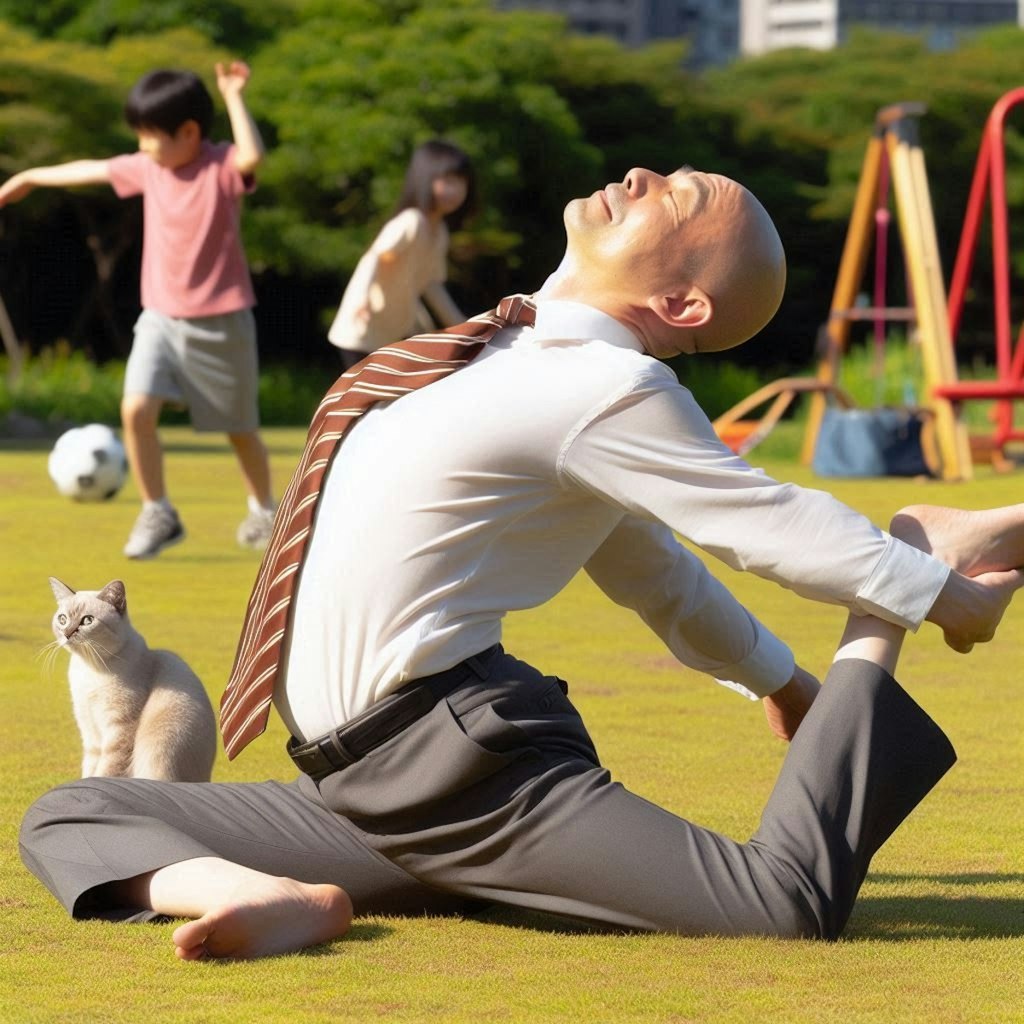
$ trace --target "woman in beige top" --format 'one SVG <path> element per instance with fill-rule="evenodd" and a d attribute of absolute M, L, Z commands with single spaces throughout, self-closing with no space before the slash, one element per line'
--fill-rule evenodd
<path fill-rule="evenodd" d="M 361 258 L 349 282 L 328 335 L 330 342 L 341 350 L 343 365 L 346 370 L 377 348 L 436 325 L 449 326 L 466 320 L 445 289 L 449 230 L 457 230 L 474 205 L 475 180 L 470 160 L 461 149 L 441 139 L 419 145 L 412 156 L 395 214 L 381 229 L 368 251 Z"/>

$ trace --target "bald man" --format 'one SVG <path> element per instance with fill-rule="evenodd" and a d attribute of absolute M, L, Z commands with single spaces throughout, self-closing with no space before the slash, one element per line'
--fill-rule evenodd
<path fill-rule="evenodd" d="M 90 779 L 48 793 L 28 812 L 20 839 L 25 860 L 74 915 L 163 914 L 195 918 L 173 933 L 179 957 L 254 956 L 294 949 L 342 935 L 354 913 L 458 910 L 468 901 L 492 901 L 610 926 L 696 934 L 836 937 L 842 930 L 872 855 L 953 762 L 948 740 L 890 677 L 902 630 L 933 620 L 958 650 L 990 638 L 1023 574 L 1006 570 L 1024 562 L 1024 507 L 965 520 L 927 507 L 903 514 L 904 544 L 823 493 L 773 481 L 722 447 L 702 411 L 658 357 L 725 349 L 755 334 L 776 311 L 784 288 L 785 261 L 777 233 L 760 203 L 737 182 L 685 168 L 665 177 L 640 168 L 566 209 L 567 257 L 536 297 L 536 323 L 505 328 L 465 369 L 364 415 L 345 437 L 327 473 L 295 596 L 274 704 L 291 734 L 290 752 L 303 773 L 295 784 L 201 785 Z M 681 662 L 764 699 L 773 729 L 794 741 L 756 835 L 742 844 L 666 812 L 611 781 L 561 680 L 512 657 L 500 647 L 502 616 L 549 600 L 582 568 L 611 599 L 634 610 Z M 821 691 L 785 645 L 743 608 L 674 537 L 677 532 L 721 560 L 853 613 L 832 682 Z"/>

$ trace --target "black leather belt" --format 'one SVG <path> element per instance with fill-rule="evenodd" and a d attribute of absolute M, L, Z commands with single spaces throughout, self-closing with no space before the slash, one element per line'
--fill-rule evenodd
<path fill-rule="evenodd" d="M 485 663 L 501 648 L 496 644 L 449 669 L 411 682 L 393 694 L 389 695 L 347 723 L 314 740 L 302 743 L 292 737 L 285 748 L 299 770 L 318 781 L 333 772 L 340 771 L 357 761 L 430 711 L 439 701 L 473 674 L 484 680 L 490 675 Z"/>

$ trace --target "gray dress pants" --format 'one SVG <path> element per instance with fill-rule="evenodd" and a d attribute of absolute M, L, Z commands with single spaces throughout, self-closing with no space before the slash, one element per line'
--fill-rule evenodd
<path fill-rule="evenodd" d="M 848 918 L 871 857 L 956 760 L 946 736 L 886 672 L 865 661 L 838 662 L 796 736 L 754 836 L 743 844 L 675 816 L 612 782 L 562 684 L 497 649 L 486 665 L 488 676 L 465 681 L 423 717 L 352 765 L 317 782 L 303 775 L 296 783 L 194 784 L 91 778 L 61 786 L 40 798 L 26 813 L 20 839 L 23 860 L 72 914 L 146 917 L 140 908 L 110 907 L 103 885 L 192 857 L 216 855 L 275 875 L 340 884 L 351 894 L 357 913 L 455 913 L 483 901 L 542 911 L 602 926 L 694 934 L 837 937 Z"/>

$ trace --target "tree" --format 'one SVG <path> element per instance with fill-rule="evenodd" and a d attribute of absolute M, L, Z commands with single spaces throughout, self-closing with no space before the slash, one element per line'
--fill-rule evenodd
<path fill-rule="evenodd" d="M 236 53 L 247 54 L 270 38 L 293 17 L 293 3 L 266 0 L 86 0 L 0 0 L 0 19 L 28 30 L 40 37 L 104 45 L 119 37 L 134 35 L 151 35 L 187 26 L 219 45 L 234 48 Z"/>
<path fill-rule="evenodd" d="M 141 215 L 139 201 L 120 202 L 107 188 L 70 191 L 39 190 L 30 199 L 2 213 L 3 272 L 0 285 L 19 335 L 33 347 L 66 336 L 101 358 L 127 354 L 130 346 L 130 325 L 138 308 L 138 270 Z M 214 61 L 224 56 L 191 30 L 178 30 L 150 40 L 127 39 L 103 49 L 72 43 L 39 40 L 0 24 L 0 170 L 5 177 L 27 166 L 49 165 L 80 158 L 100 158 L 133 149 L 136 141 L 122 119 L 122 105 L 131 84 L 147 69 L 180 63 L 204 69 L 211 79 Z"/>

